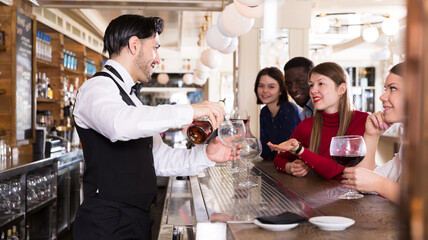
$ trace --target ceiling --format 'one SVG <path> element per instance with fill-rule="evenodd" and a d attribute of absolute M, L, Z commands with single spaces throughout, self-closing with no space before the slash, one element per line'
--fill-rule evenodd
<path fill-rule="evenodd" d="M 234 1 L 232 0 L 153 0 L 149 1 L 135 0 L 37 0 L 40 7 L 53 8 L 58 8 L 71 17 L 89 28 L 101 38 L 107 25 L 113 18 L 126 13 L 141 14 L 147 16 L 157 16 L 162 17 L 165 21 L 165 32 L 160 36 L 162 46 L 180 52 L 192 47 L 197 47 L 197 42 L 201 31 L 201 27 L 205 21 L 205 16 L 211 16 L 212 12 L 220 12 L 224 6 Z M 328 16 L 332 24 L 337 23 L 345 24 L 349 22 L 348 17 L 350 14 L 359 18 L 359 23 L 378 21 L 380 16 L 384 14 L 389 14 L 400 19 L 406 16 L 405 0 L 312 0 L 312 16 L 322 13 L 333 14 Z M 353 40 L 355 40 L 356 36 L 331 31 L 326 34 L 310 34 L 311 44 L 318 45 L 342 45 Z M 278 0 L 278 7 L 287 0 Z M 353 41 L 357 44 L 361 44 L 363 41 Z M 346 13 L 341 15 L 336 13 Z"/>

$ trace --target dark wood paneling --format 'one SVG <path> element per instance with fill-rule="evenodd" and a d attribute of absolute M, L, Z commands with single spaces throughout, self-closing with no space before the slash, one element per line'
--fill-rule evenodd
<path fill-rule="evenodd" d="M 428 29 L 428 2 L 424 0 L 408 0 L 407 28 L 406 65 L 407 100 L 407 104 L 408 116 L 405 124 L 407 133 L 404 151 L 404 166 L 402 195 L 402 216 L 404 227 L 402 234 L 402 239 L 428 239 L 428 175 L 426 172 L 428 169 L 428 95 Z"/>

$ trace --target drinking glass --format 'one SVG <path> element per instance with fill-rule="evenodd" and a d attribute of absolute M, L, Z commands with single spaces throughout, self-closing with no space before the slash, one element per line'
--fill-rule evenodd
<path fill-rule="evenodd" d="M 235 173 L 245 171 L 245 169 L 241 168 L 238 167 L 236 158 L 235 153 L 236 155 L 236 149 L 237 145 L 241 143 L 245 138 L 246 130 L 244 122 L 241 120 L 227 120 L 222 123 L 218 129 L 218 135 L 223 144 L 232 147 L 233 155 L 232 169 L 228 172 L 231 173 Z"/>
<path fill-rule="evenodd" d="M 247 188 L 258 186 L 258 184 L 250 181 L 250 161 L 256 158 L 261 154 L 262 150 L 262 146 L 260 140 L 256 138 L 245 138 L 245 139 L 242 143 L 242 147 L 240 150 L 240 154 L 241 158 L 245 160 L 247 164 L 247 177 L 246 181 L 239 184 L 242 187 L 249 187 Z"/>
<path fill-rule="evenodd" d="M 338 164 L 344 167 L 352 167 L 356 165 L 362 161 L 366 154 L 366 146 L 364 140 L 362 136 L 354 135 L 349 135 L 347 136 L 339 136 L 333 137 L 331 142 L 330 149 L 330 154 L 333 160 Z M 348 192 L 339 196 L 340 199 L 358 199 L 364 196 L 351 189 L 350 188 Z"/>

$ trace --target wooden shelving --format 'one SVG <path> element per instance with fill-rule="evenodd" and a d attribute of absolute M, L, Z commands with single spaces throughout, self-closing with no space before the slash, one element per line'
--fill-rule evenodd
<path fill-rule="evenodd" d="M 79 88 L 83 83 L 85 81 L 91 77 L 92 75 L 85 73 L 86 58 L 93 60 L 98 70 L 102 68 L 102 64 L 105 59 L 103 55 L 88 48 L 82 44 L 77 42 L 72 39 L 42 23 L 37 22 L 37 29 L 43 32 L 51 37 L 52 55 L 52 62 L 48 62 L 43 60 L 37 59 L 35 73 L 42 72 L 50 79 L 50 85 L 53 91 L 53 99 L 37 98 L 37 110 L 51 110 L 53 117 L 59 124 L 63 119 L 65 123 L 64 108 L 69 103 L 65 102 L 68 96 L 66 96 L 66 92 L 70 90 L 70 85 L 73 85 L 73 88 Z M 77 66 L 76 70 L 70 69 L 64 66 L 64 50 L 72 51 L 75 55 L 77 59 Z"/>

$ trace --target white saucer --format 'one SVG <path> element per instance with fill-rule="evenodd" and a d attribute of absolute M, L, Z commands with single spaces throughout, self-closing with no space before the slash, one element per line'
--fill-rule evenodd
<path fill-rule="evenodd" d="M 352 219 L 344 217 L 332 216 L 321 216 L 317 217 L 313 217 L 309 219 L 309 222 L 316 225 L 321 229 L 329 231 L 337 231 L 344 230 L 355 223 L 356 222 Z"/>
<path fill-rule="evenodd" d="M 291 229 L 299 225 L 299 223 L 287 224 L 266 224 L 262 223 L 256 219 L 254 220 L 254 224 L 255 224 L 260 227 L 267 230 L 272 231 L 282 231 Z"/>

